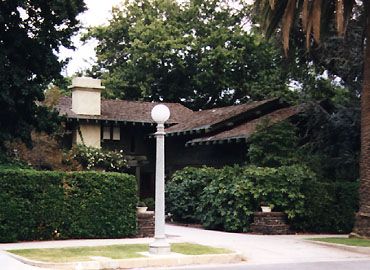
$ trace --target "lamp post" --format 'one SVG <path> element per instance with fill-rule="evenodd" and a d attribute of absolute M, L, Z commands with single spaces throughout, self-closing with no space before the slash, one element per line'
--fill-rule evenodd
<path fill-rule="evenodd" d="M 155 229 L 154 242 L 150 244 L 149 249 L 150 254 L 166 254 L 170 252 L 170 244 L 166 241 L 165 232 L 165 212 L 164 179 L 164 169 L 165 165 L 164 150 L 164 137 L 165 133 L 164 128 L 164 123 L 168 120 L 170 116 L 170 112 L 167 106 L 160 104 L 154 107 L 151 112 L 151 116 L 153 120 L 157 123 L 157 132 L 155 133 L 156 139 L 156 166 L 155 189 Z"/>

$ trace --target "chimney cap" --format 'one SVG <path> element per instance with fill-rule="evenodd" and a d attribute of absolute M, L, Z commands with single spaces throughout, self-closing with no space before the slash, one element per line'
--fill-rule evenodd
<path fill-rule="evenodd" d="M 98 89 L 105 89 L 105 87 L 101 85 L 101 81 L 100 79 L 96 79 L 89 77 L 76 77 L 72 79 L 72 85 L 67 88 L 81 88 Z"/>

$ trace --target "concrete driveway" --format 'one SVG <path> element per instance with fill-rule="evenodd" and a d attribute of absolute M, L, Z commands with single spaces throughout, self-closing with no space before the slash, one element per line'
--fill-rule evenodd
<path fill-rule="evenodd" d="M 316 262 L 329 261 L 343 261 L 369 259 L 370 255 L 361 254 L 343 250 L 337 248 L 322 246 L 304 241 L 305 238 L 333 236 L 336 235 L 282 235 L 276 236 L 230 233 L 206 230 L 172 225 L 166 225 L 166 232 L 170 239 L 176 239 L 176 241 L 189 241 L 201 244 L 228 248 L 243 253 L 248 260 L 248 263 L 257 264 L 286 263 Z"/>
<path fill-rule="evenodd" d="M 190 242 L 226 248 L 241 252 L 247 259 L 246 265 L 278 264 L 287 263 L 322 262 L 335 261 L 337 262 L 369 260 L 370 256 L 363 254 L 342 250 L 337 248 L 322 246 L 304 241 L 304 239 L 319 236 L 317 235 L 293 235 L 271 236 L 221 232 L 171 225 L 166 225 L 166 233 L 170 242 Z M 142 243 L 150 243 L 152 239 L 147 238 L 143 239 L 113 239 L 91 240 L 74 240 L 29 242 L 6 244 L 0 244 L 0 270 L 39 270 L 42 269 L 25 265 L 10 257 L 2 253 L 1 250 L 12 249 L 37 248 L 67 247 L 74 246 L 93 246 L 117 244 Z M 318 235 L 322 238 L 326 235 Z"/>

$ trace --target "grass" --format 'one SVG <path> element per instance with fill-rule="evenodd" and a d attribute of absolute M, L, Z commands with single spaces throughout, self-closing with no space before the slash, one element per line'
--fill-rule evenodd
<path fill-rule="evenodd" d="M 341 244 L 350 246 L 369 247 L 370 247 L 370 240 L 365 239 L 353 238 L 312 238 L 308 240 L 310 240 L 319 241 L 328 243 Z"/>
<path fill-rule="evenodd" d="M 227 249 L 211 247 L 209 246 L 195 244 L 189 243 L 174 243 L 176 244 L 171 244 L 171 251 L 174 252 L 183 254 L 188 255 L 195 255 L 214 254 L 220 254 L 231 253 L 231 251 Z"/>
<path fill-rule="evenodd" d="M 123 259 L 143 257 L 142 255 L 137 252 L 142 252 L 147 251 L 148 247 L 146 244 L 131 244 L 129 245 L 115 245 L 105 246 L 83 247 L 61 248 L 35 249 L 25 249 L 13 250 L 7 251 L 14 254 L 34 260 L 50 262 L 57 262 L 61 263 L 64 262 L 87 261 L 91 261 L 90 256 L 97 256 L 108 257 L 114 259 Z"/>
<path fill-rule="evenodd" d="M 113 245 L 105 246 L 83 247 L 61 248 L 37 249 L 29 249 L 9 250 L 8 252 L 33 260 L 48 262 L 54 262 L 58 263 L 82 261 L 91 261 L 91 256 L 99 256 L 114 259 L 122 259 L 145 257 L 137 252 L 148 252 L 148 244 L 129 244 L 127 245 Z M 219 254 L 231 253 L 231 250 L 189 243 L 176 243 L 171 245 L 171 251 L 187 255 Z"/>

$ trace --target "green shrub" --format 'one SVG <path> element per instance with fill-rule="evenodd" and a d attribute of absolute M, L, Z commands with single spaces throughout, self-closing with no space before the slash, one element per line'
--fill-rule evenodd
<path fill-rule="evenodd" d="M 253 212 L 258 211 L 261 200 L 269 204 L 274 206 L 275 211 L 284 211 L 290 219 L 304 212 L 303 205 L 303 201 L 304 197 L 301 188 L 303 182 L 309 181 L 314 178 L 314 174 L 306 167 L 302 166 L 294 165 L 292 166 L 283 166 L 278 168 L 256 167 L 252 166 L 248 167 L 226 167 L 218 171 L 218 177 L 211 182 L 209 186 L 205 188 L 201 200 L 201 206 L 198 210 L 204 226 L 213 229 L 220 228 L 227 231 L 247 231 L 252 217 Z"/>
<path fill-rule="evenodd" d="M 186 222 L 199 222 L 200 218 L 197 211 L 200 201 L 199 199 L 204 189 L 213 179 L 217 177 L 217 169 L 207 167 L 197 168 L 188 167 L 176 172 L 168 183 L 166 183 L 166 211 L 172 214 L 174 220 Z"/>
<path fill-rule="evenodd" d="M 90 172 L 76 172 L 72 173 L 25 170 L 0 170 L 0 242 L 7 242 L 27 240 L 43 240 L 55 238 L 67 239 L 72 238 L 107 238 L 133 236 L 136 231 L 136 215 L 135 208 L 137 200 L 136 194 L 137 190 L 135 178 L 126 174 Z"/>
<path fill-rule="evenodd" d="M 295 229 L 301 231 L 306 231 L 322 233 L 348 233 L 351 231 L 354 224 L 355 213 L 358 208 L 358 182 L 335 182 L 331 183 L 309 182 L 304 184 L 303 188 L 305 197 L 304 202 L 304 212 L 300 215 L 294 218 L 291 222 L 291 226 Z"/>
<path fill-rule="evenodd" d="M 344 182 L 324 183 L 318 182 L 315 175 L 308 167 L 299 165 L 292 165 L 273 168 L 251 166 L 247 167 L 225 167 L 221 169 L 207 168 L 187 168 L 177 172 L 169 182 L 166 189 L 167 210 L 173 214 L 175 220 L 186 222 L 201 222 L 204 227 L 211 229 L 218 229 L 228 231 L 248 231 L 254 212 L 260 211 L 259 206 L 261 201 L 274 206 L 274 211 L 281 211 L 286 213 L 291 227 L 298 231 L 345 233 L 351 231 L 354 221 L 354 215 L 358 205 L 358 183 Z"/>
<path fill-rule="evenodd" d="M 148 210 L 153 211 L 154 211 L 155 207 L 155 202 L 154 198 L 149 197 L 147 198 L 142 199 L 142 200 L 144 203 L 148 208 Z"/>
<path fill-rule="evenodd" d="M 209 185 L 205 189 L 200 199 L 201 203 L 197 210 L 202 222 L 202 224 L 205 228 L 214 229 L 219 229 L 229 231 L 247 231 L 250 223 L 253 212 L 257 207 L 253 201 L 253 197 L 251 193 L 252 189 L 252 182 L 248 179 L 243 177 L 243 168 L 236 166 L 234 167 L 226 167 L 217 171 L 217 175 Z"/>

